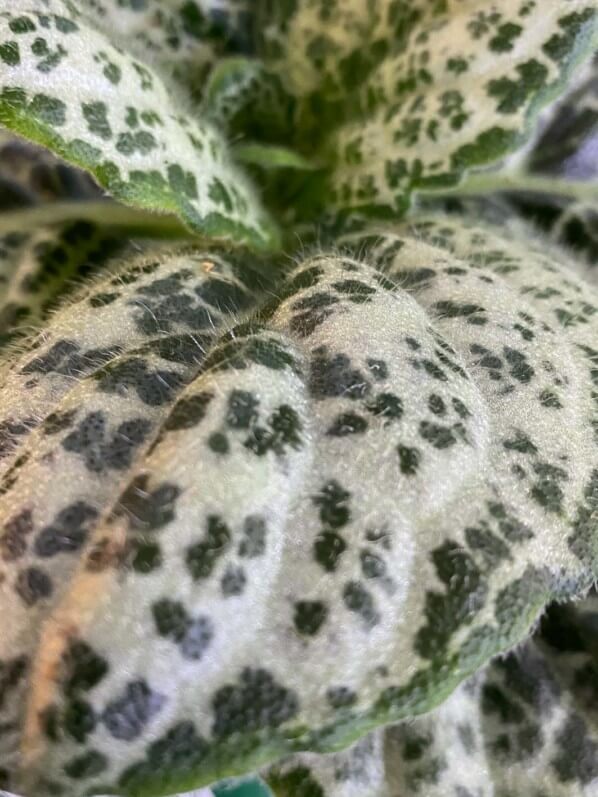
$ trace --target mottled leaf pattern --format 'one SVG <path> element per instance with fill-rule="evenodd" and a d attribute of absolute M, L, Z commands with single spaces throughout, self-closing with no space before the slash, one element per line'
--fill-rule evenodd
<path fill-rule="evenodd" d="M 545 174 L 552 174 L 584 180 L 598 177 L 598 164 L 595 155 L 596 142 L 598 138 L 598 55 L 583 71 L 579 84 L 558 103 L 548 122 L 542 131 L 527 159 L 526 165 L 530 172 Z"/>
<path fill-rule="evenodd" d="M 181 112 L 177 99 L 155 71 L 113 45 L 104 35 L 65 15 L 3 11 L 0 17 L 1 55 L 3 66 L 0 76 L 0 121 L 18 133 L 47 146 L 71 162 L 86 169 L 117 199 L 158 212 L 174 212 L 195 231 L 216 237 L 234 236 L 266 248 L 276 239 L 275 232 L 248 183 L 231 164 L 223 140 L 214 129 Z M 72 81 L 71 75 L 86 75 L 86 80 Z"/>
<path fill-rule="evenodd" d="M 457 183 L 468 168 L 482 166 L 502 157 L 524 140 L 530 129 L 531 118 L 546 101 L 555 96 L 577 62 L 590 47 L 596 27 L 597 11 L 594 2 L 538 2 L 523 0 L 499 3 L 447 3 L 443 13 L 415 13 L 407 44 L 392 51 L 368 77 L 357 98 L 351 98 L 358 116 L 330 136 L 331 155 L 336 154 L 332 201 L 340 208 L 360 208 L 374 212 L 402 209 L 411 190 L 433 189 Z"/>
<path fill-rule="evenodd" d="M 596 0 L 259 0 L 10 0 L 0 11 L 0 141 L 0 262 L 0 789 L 27 797 L 158 797 L 211 787 L 221 797 L 256 772 L 281 797 L 592 797 L 598 782 L 596 599 L 598 572 L 598 297 L 594 280 L 597 208 L 591 186 L 596 127 L 593 66 L 577 70 L 596 43 Z M 570 85 L 569 95 L 536 125 L 535 141 L 512 158 L 543 107 Z M 469 171 L 502 158 L 501 166 L 456 185 Z M 256 253 L 281 246 L 274 216 L 284 232 L 284 255 Z"/>
<path fill-rule="evenodd" d="M 77 9 L 110 36 L 115 37 L 144 60 L 149 58 L 161 64 L 162 68 L 173 71 L 178 79 L 185 81 L 192 90 L 194 81 L 201 80 L 206 70 L 215 60 L 229 49 L 251 49 L 250 0 L 143 0 L 139 2 L 127 0 L 83 0 L 77 4 Z"/>
<path fill-rule="evenodd" d="M 140 259 L 63 311 L 10 370 L 3 393 L 3 600 L 15 623 L 2 639 L 4 667 L 19 667 L 3 708 L 16 733 L 5 738 L 4 759 L 22 755 L 10 788 L 26 794 L 83 793 L 169 794 L 244 772 L 298 750 L 328 751 L 348 744 L 376 726 L 430 710 L 490 657 L 523 638 L 549 599 L 581 594 L 597 576 L 598 553 L 592 519 L 596 486 L 595 384 L 596 297 L 561 260 L 492 231 L 431 218 L 418 225 L 417 238 L 382 230 L 339 242 L 346 255 L 313 255 L 294 269 L 270 300 L 238 282 L 233 274 L 253 261 L 184 251 L 167 260 Z M 232 311 L 239 323 L 222 334 Z M 23 689 L 31 692 L 23 712 Z"/>
<path fill-rule="evenodd" d="M 12 516 L 17 489 L 30 507 L 19 514 L 16 524 L 4 524 L 0 547 L 4 574 L 0 588 L 5 596 L 19 595 L 17 612 L 3 632 L 1 660 L 4 673 L 14 661 L 27 662 L 38 631 L 34 616 L 41 621 L 66 588 L 77 562 L 77 556 L 106 504 L 116 500 L 124 476 L 148 447 L 177 393 L 197 372 L 214 331 L 251 296 L 235 278 L 226 260 L 198 252 L 161 261 L 150 259 L 132 263 L 55 316 L 50 337 L 44 333 L 30 345 L 27 365 L 16 365 L 4 380 L 7 421 L 2 424 L 1 450 L 3 511 Z M 4 687 L 2 711 L 10 726 L 18 709 L 18 694 L 7 687 L 20 686 L 17 676 Z M 16 738 L 12 732 L 1 735 L 0 759 L 6 768 L 13 769 Z M 119 553 L 114 541 L 107 541 L 92 555 L 99 570 Z M 152 545 L 142 545 L 133 556 L 131 567 L 145 573 L 152 561 Z M 42 474 L 60 473 L 70 487 L 60 495 Z M 31 520 L 37 515 L 46 529 L 36 541 L 27 536 Z M 174 493 L 166 491 L 164 501 L 173 500 Z M 28 450 L 18 453 L 20 440 Z M 46 480 L 35 485 L 35 474 Z M 29 477 L 22 468 L 29 462 Z M 95 395 L 100 403 L 87 400 Z"/>
<path fill-rule="evenodd" d="M 303 754 L 291 758 L 264 773 L 277 797 L 293 797 L 306 794 L 310 797 L 442 797 L 489 797 L 496 794 L 549 794 L 553 797 L 593 797 L 598 779 L 598 672 L 595 648 L 598 601 L 595 594 L 580 603 L 551 606 L 534 638 L 505 658 L 497 660 L 456 690 L 444 704 L 430 715 L 371 734 L 344 752 L 327 756 Z"/>

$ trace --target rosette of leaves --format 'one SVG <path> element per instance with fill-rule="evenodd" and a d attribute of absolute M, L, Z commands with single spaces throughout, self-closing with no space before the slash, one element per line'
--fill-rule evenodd
<path fill-rule="evenodd" d="M 230 0 L 13 0 L 0 4 L 0 266 L 2 358 L 0 392 L 0 787 L 26 797 L 109 795 L 160 797 L 259 775 L 279 797 L 591 796 L 598 784 L 596 580 L 598 576 L 598 297 L 595 284 L 596 130 L 594 66 L 598 10 L 594 0 L 490 0 L 234 2 Z"/>

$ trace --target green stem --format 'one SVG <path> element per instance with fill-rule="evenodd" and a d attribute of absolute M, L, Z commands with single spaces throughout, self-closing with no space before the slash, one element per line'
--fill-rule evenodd
<path fill-rule="evenodd" d="M 57 202 L 0 214 L 0 234 L 21 231 L 33 231 L 41 227 L 57 225 L 79 220 L 84 220 L 96 223 L 105 228 L 114 228 L 129 236 L 166 239 L 181 238 L 196 238 L 175 216 L 158 214 L 139 209 L 132 208 L 107 200 L 93 200 L 95 201 Z"/>
<path fill-rule="evenodd" d="M 432 194 L 443 197 L 464 197 L 486 195 L 498 192 L 523 192 L 565 197 L 580 201 L 598 201 L 598 183 L 591 181 L 573 181 L 516 173 L 487 172 L 469 175 L 463 183 L 454 187 L 435 192 L 424 192 L 428 195 Z"/>

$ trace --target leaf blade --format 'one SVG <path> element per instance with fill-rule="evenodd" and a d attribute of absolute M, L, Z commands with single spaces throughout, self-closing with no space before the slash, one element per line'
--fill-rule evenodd
<path fill-rule="evenodd" d="M 191 117 L 179 114 L 169 90 L 156 73 L 115 47 L 101 34 L 65 16 L 3 12 L 0 24 L 0 36 L 20 60 L 3 70 L 0 85 L 0 122 L 19 134 L 49 148 L 68 161 L 92 173 L 96 180 L 120 201 L 150 210 L 176 213 L 190 229 L 209 236 L 238 238 L 263 249 L 276 244 L 277 232 L 246 179 L 231 163 L 225 145 L 215 130 Z M 39 55 L 34 53 L 43 18 L 51 19 L 46 44 L 38 47 Z M 60 56 L 47 72 L 41 74 L 47 46 Z M 73 74 L 87 75 L 85 79 L 73 86 Z M 10 27 L 24 26 L 28 29 L 15 34 Z"/>
<path fill-rule="evenodd" d="M 425 713 L 447 698 L 464 678 L 523 639 L 548 601 L 583 593 L 598 573 L 598 541 L 592 515 L 596 492 L 595 316 L 591 288 L 575 278 L 565 261 L 503 232 L 432 216 L 404 236 L 388 229 L 338 243 L 354 254 L 315 255 L 293 270 L 287 282 L 250 297 L 233 278 L 235 263 L 219 256 L 182 250 L 173 260 L 141 262 L 70 308 L 12 368 L 3 396 L 12 448 L 4 460 L 5 474 L 28 451 L 32 454 L 12 489 L 12 501 L 48 515 L 48 500 L 57 521 L 40 530 L 20 566 L 41 567 L 35 553 L 72 540 L 75 556 L 47 556 L 43 568 L 62 593 L 26 609 L 32 589 L 2 593 L 16 620 L 6 647 L 33 643 L 35 667 L 22 744 L 24 791 L 45 794 L 48 773 L 61 782 L 89 761 L 97 765 L 68 781 L 73 794 L 123 792 L 134 797 L 184 791 L 249 771 L 296 751 L 335 752 L 380 725 Z M 64 508 L 99 494 L 100 510 L 75 536 L 58 534 Z M 73 681 L 71 644 L 106 660 L 101 684 Z M 55 407 L 79 414 L 53 439 L 26 426 Z M 74 701 L 88 702 L 96 722 L 82 749 L 69 730 Z M 120 441 L 132 421 L 152 429 L 122 469 Z M 38 720 L 57 706 L 58 741 L 45 736 Z M 79 479 L 43 479 L 58 457 Z M 232 302 L 241 312 L 239 325 L 226 332 Z M 24 409 L 18 388 L 35 374 Z M 24 711 L 16 690 L 12 695 L 19 723 Z M 124 309 L 130 325 L 109 323 Z M 128 698 L 142 709 L 118 711 Z M 123 734 L 140 743 L 122 748 Z"/>
<path fill-rule="evenodd" d="M 365 208 L 378 213 L 382 207 L 401 210 L 414 190 L 436 190 L 459 182 L 468 169 L 483 166 L 503 157 L 525 140 L 538 109 L 561 93 L 575 66 L 592 51 L 596 37 L 598 13 L 593 3 L 578 2 L 564 10 L 559 2 L 537 5 L 509 2 L 497 10 L 484 11 L 484 4 L 469 4 L 438 17 L 428 16 L 412 28 L 406 51 L 386 58 L 362 87 L 359 104 L 362 120 L 348 123 L 331 134 L 329 150 L 336 163 L 331 181 L 333 203 L 342 208 Z"/>

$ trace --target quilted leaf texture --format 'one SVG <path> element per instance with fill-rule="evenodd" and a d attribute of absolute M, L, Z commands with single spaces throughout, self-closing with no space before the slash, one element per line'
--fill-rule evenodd
<path fill-rule="evenodd" d="M 152 259 L 130 265 L 53 318 L 50 340 L 45 331 L 32 343 L 27 365 L 18 366 L 5 379 L 9 423 L 2 425 L 3 508 L 12 515 L 13 502 L 8 496 L 19 482 L 34 504 L 16 515 L 16 526 L 2 536 L 3 571 L 18 578 L 27 595 L 2 636 L 2 667 L 10 685 L 18 686 L 24 651 L 35 645 L 36 621 L 42 621 L 68 584 L 86 539 L 106 504 L 114 503 L 134 462 L 148 446 L 177 390 L 194 376 L 205 353 L 208 339 L 250 295 L 234 277 L 231 265 L 219 259 L 195 254 L 170 258 L 165 264 Z M 11 725 L 18 710 L 18 695 L 3 691 L 3 714 Z M 28 529 L 35 510 L 47 532 L 29 549 Z M 47 476 L 53 471 L 52 460 L 71 485 L 59 497 Z M 131 566 L 145 570 L 152 560 L 152 545 L 141 545 Z M 15 740 L 11 731 L 2 734 L 1 762 L 10 762 Z M 114 540 L 93 554 L 99 568 L 115 554 Z M 29 476 L 45 478 L 45 487 L 39 489 L 22 468 L 28 463 L 33 466 Z M 95 407 L 85 396 L 105 397 Z M 157 496 L 172 501 L 175 495 L 167 490 Z M 39 569 L 33 562 L 41 557 L 48 567 Z M 19 440 L 36 451 L 19 451 Z M 15 572 L 15 562 L 23 564 L 21 577 Z"/>
<path fill-rule="evenodd" d="M 47 5 L 39 0 L 33 11 L 26 2 L 15 3 L 14 10 L 3 10 L 0 16 L 0 122 L 20 135 L 46 146 L 71 163 L 87 170 L 115 198 L 135 206 L 162 213 L 175 213 L 195 232 L 214 237 L 236 237 L 263 248 L 273 244 L 277 233 L 246 178 L 231 163 L 223 137 L 211 126 L 182 111 L 185 101 L 161 74 L 113 44 L 108 36 L 87 24 L 86 18 L 67 11 L 69 6 L 54 0 L 48 10 L 39 11 Z M 74 81 L 73 74 L 86 78 Z"/>
<path fill-rule="evenodd" d="M 291 753 L 337 751 L 379 726 L 430 711 L 490 658 L 520 642 L 550 600 L 582 596 L 597 576 L 596 497 L 596 293 L 574 273 L 565 254 L 524 245 L 514 235 L 431 216 L 410 233 L 381 229 L 347 239 L 336 252 L 310 255 L 273 288 L 260 279 L 238 279 L 266 266 L 247 253 L 179 251 L 166 258 L 141 257 L 64 308 L 12 364 L 2 392 L 1 613 L 14 619 L 0 640 L 3 673 L 2 744 L 6 788 L 25 795 L 84 794 L 167 795 L 258 769 Z M 380 743 L 376 736 L 362 742 L 362 758 Z"/>
<path fill-rule="evenodd" d="M 266 776 L 277 797 L 358 797 L 411 797 L 419 794 L 428 797 L 488 797 L 492 795 L 549 795 L 556 797 L 592 797 L 598 775 L 598 741 L 595 642 L 598 602 L 595 594 L 574 605 L 551 605 L 535 636 L 512 654 L 495 661 L 456 690 L 435 712 L 422 718 L 374 732 L 341 753 L 324 756 L 299 754 L 271 769 Z"/>

